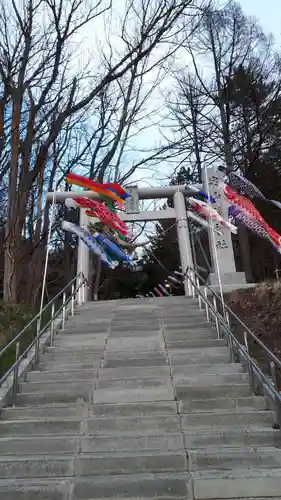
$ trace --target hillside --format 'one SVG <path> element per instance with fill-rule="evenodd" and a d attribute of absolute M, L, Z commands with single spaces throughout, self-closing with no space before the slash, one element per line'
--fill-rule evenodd
<path fill-rule="evenodd" d="M 227 298 L 227 303 L 232 309 L 245 323 L 277 356 L 281 358 L 281 281 L 276 281 L 272 282 L 262 283 L 252 289 L 238 290 L 229 294 Z M 239 332 L 241 336 L 241 331 Z"/>

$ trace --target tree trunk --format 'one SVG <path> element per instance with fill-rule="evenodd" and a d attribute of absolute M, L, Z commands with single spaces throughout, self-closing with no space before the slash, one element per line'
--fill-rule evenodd
<path fill-rule="evenodd" d="M 17 97 L 13 103 L 12 114 L 11 154 L 10 167 L 8 185 L 8 209 L 5 239 L 5 252 L 4 257 L 5 261 L 4 266 L 4 289 L 3 298 L 5 302 L 17 303 L 18 278 L 17 277 L 17 266 L 18 244 L 20 243 L 21 233 L 17 233 L 18 201 L 17 187 L 18 181 L 18 152 L 20 132 L 21 102 Z"/>
<path fill-rule="evenodd" d="M 4 275 L 3 294 L 3 298 L 4 302 L 16 304 L 18 301 L 18 291 L 17 268 L 17 247 L 15 235 L 14 235 L 11 230 L 10 234 L 6 235 L 6 247 L 4 261 Z M 7 226 L 7 232 L 9 229 Z"/>

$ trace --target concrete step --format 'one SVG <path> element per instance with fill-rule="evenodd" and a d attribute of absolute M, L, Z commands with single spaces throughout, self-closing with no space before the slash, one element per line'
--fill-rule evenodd
<path fill-rule="evenodd" d="M 33 455 L 10 457 L 6 455 L 0 455 L 0 479 L 23 478 L 34 478 L 84 476 L 98 476 L 102 474 L 132 474 L 150 472 L 181 472 L 187 470 L 186 456 L 184 452 L 176 451 L 172 453 L 166 452 L 156 452 L 148 451 L 144 452 L 139 450 L 137 454 L 125 452 L 118 452 L 112 455 L 112 452 L 92 455 L 88 454 L 76 456 L 70 455 L 53 456 L 39 455 L 40 456 Z"/>
<path fill-rule="evenodd" d="M 126 353 L 120 355 L 120 357 L 116 356 L 116 353 L 110 355 L 106 353 L 104 358 L 102 361 L 102 368 L 112 368 L 135 367 L 149 367 L 168 366 L 169 363 L 165 353 L 159 353 L 153 357 L 152 353 L 133 353 L 126 357 Z"/>
<path fill-rule="evenodd" d="M 231 384 L 215 385 L 209 386 L 206 379 L 205 385 L 188 386 L 179 386 L 174 388 L 174 393 L 177 400 L 182 400 L 191 399 L 189 400 L 199 399 L 232 398 L 243 397 L 252 395 L 251 394 L 250 384 Z"/>
<path fill-rule="evenodd" d="M 85 434 L 103 434 L 110 435 L 118 433 L 128 434 L 132 435 L 139 434 L 143 432 L 149 434 L 180 433 L 180 419 L 177 415 L 171 416 L 139 417 L 101 418 L 99 417 L 89 418 L 85 421 L 73 418 L 65 419 L 59 419 L 51 418 L 47 419 L 31 420 L 0 421 L 0 437 L 30 436 L 29 435 L 35 436 L 48 435 L 74 435 L 82 432 Z"/>
<path fill-rule="evenodd" d="M 85 345 L 96 348 L 97 347 L 103 348 L 106 339 L 108 335 L 108 332 L 101 334 L 102 333 L 97 334 L 93 333 L 87 333 L 76 335 L 76 330 L 74 330 L 73 335 L 65 334 L 64 331 L 58 335 L 57 334 L 56 340 L 56 344 L 64 343 L 65 345 L 70 346 L 74 345 L 75 346 L 79 346 L 79 344 Z"/>
<path fill-rule="evenodd" d="M 98 370 L 96 369 L 88 370 L 90 369 L 84 369 L 80 370 L 76 365 L 76 371 L 75 369 L 68 371 L 55 372 L 53 371 L 33 371 L 28 373 L 27 378 L 28 382 L 40 383 L 61 382 L 84 380 L 88 382 L 92 380 L 97 376 Z"/>
<path fill-rule="evenodd" d="M 87 311 L 86 309 L 78 309 L 76 308 L 74 312 L 74 316 L 70 316 L 68 320 L 69 324 L 73 322 L 79 321 L 86 322 L 90 324 L 96 324 L 100 323 L 105 325 L 110 322 L 112 318 L 115 315 L 111 314 L 105 315 L 104 312 L 97 312 L 97 310 L 91 310 Z"/>
<path fill-rule="evenodd" d="M 44 350 L 50 354 L 57 353 L 63 356 L 65 354 L 72 353 L 73 351 L 79 353 L 83 353 L 87 351 L 89 352 L 93 352 L 94 354 L 99 353 L 97 354 L 103 353 L 105 346 L 105 342 L 101 345 L 95 345 L 95 343 L 90 341 L 88 342 L 82 341 L 84 342 L 67 342 L 64 340 L 56 340 L 53 347 L 48 347 Z"/>
<path fill-rule="evenodd" d="M 145 348 L 140 349 L 136 349 L 132 348 L 128 350 L 122 350 L 118 349 L 116 350 L 112 350 L 106 349 L 104 355 L 104 359 L 107 360 L 112 359 L 117 360 L 121 362 L 126 359 L 130 359 L 133 357 L 135 361 L 138 359 L 143 359 L 143 358 L 147 359 L 152 358 L 152 359 L 159 358 L 167 359 L 167 354 L 164 347 L 163 349 L 158 346 L 155 349 L 151 348 L 146 344 Z"/>
<path fill-rule="evenodd" d="M 51 419 L 39 420 L 30 420 L 26 421 L 22 420 L 8 421 L 0 421 L 0 436 L 2 437 L 33 436 L 59 435 L 65 436 L 79 434 L 81 429 L 81 421 L 78 419 Z"/>
<path fill-rule="evenodd" d="M 216 331 L 213 323 L 207 322 L 204 317 L 200 317 L 195 320 L 191 319 L 179 321 L 177 320 L 169 322 L 167 321 L 163 323 L 162 327 L 165 333 L 170 332 L 179 331 L 177 332 L 182 332 L 187 331 L 185 332 L 193 331 L 198 332 L 196 331 L 204 330 L 208 331 L 209 330 Z"/>
<path fill-rule="evenodd" d="M 0 472 L 1 470 L 1 456 L 6 455 L 12 456 L 15 461 L 19 456 L 26 455 L 28 451 L 29 457 L 33 455 L 49 455 L 49 459 L 54 455 L 75 454 L 79 454 L 81 447 L 81 441 L 79 436 L 68 436 L 66 440 L 64 436 L 56 436 L 48 435 L 50 436 L 31 437 L 33 436 L 23 437 L 16 437 L 0 438 L 0 447 L 1 451 L 0 462 Z"/>
<path fill-rule="evenodd" d="M 249 374 L 241 372 L 243 373 L 235 373 L 213 374 L 208 374 L 208 382 L 209 386 L 214 386 L 228 384 L 236 384 L 245 383 L 245 384 L 249 382 Z M 178 389 L 181 387 L 198 386 L 206 385 L 206 374 L 184 375 L 177 375 L 173 377 L 174 382 L 174 386 Z"/>
<path fill-rule="evenodd" d="M 27 451 L 29 455 L 44 454 L 95 453 L 126 451 L 132 452 L 141 451 L 174 451 L 186 449 L 190 455 L 191 450 L 202 451 L 203 455 L 209 450 L 216 456 L 221 454 L 224 449 L 238 450 L 248 448 L 252 449 L 274 447 L 275 450 L 280 448 L 281 442 L 280 432 L 267 428 L 259 428 L 259 430 L 242 430 L 232 429 L 221 431 L 216 430 L 207 432 L 202 430 L 185 433 L 154 434 L 148 433 L 133 434 L 91 435 L 68 435 L 66 440 L 65 436 L 54 435 L 18 437 L 0 437 L 1 455 L 26 455 Z"/>
<path fill-rule="evenodd" d="M 152 315 L 147 313 L 147 311 L 144 311 L 141 317 L 140 315 L 134 313 L 129 316 L 125 316 L 115 315 L 111 323 L 112 326 L 122 327 L 123 328 L 127 328 L 132 326 L 132 318 L 136 324 L 137 325 L 142 325 L 142 324 L 146 325 L 150 323 L 154 325 L 159 327 L 159 322 L 160 324 L 159 318 L 158 316 L 154 314 Z"/>
<path fill-rule="evenodd" d="M 164 416 L 159 415 L 151 417 L 127 417 L 111 418 L 113 417 L 104 418 L 96 417 L 87 419 L 83 426 L 85 434 L 103 434 L 107 435 L 118 434 L 129 434 L 131 435 L 143 433 L 148 434 L 179 433 L 181 429 L 179 416 L 175 415 Z"/>
<path fill-rule="evenodd" d="M 210 324 L 210 322 L 207 322 L 205 311 L 201 311 L 195 308 L 183 314 L 172 314 L 168 316 L 161 317 L 161 323 L 166 329 L 175 325 L 190 327 L 197 323 L 200 324 Z"/>
<path fill-rule="evenodd" d="M 150 309 L 148 308 L 143 308 L 139 311 L 135 308 L 124 312 L 123 310 L 122 315 L 120 311 L 116 310 L 113 316 L 112 315 L 112 319 L 114 323 L 120 321 L 129 321 L 132 319 L 132 315 L 134 316 L 133 317 L 141 321 L 143 319 L 145 323 L 146 321 L 151 320 L 158 321 L 159 316 L 157 308 Z"/>
<path fill-rule="evenodd" d="M 179 408 L 179 412 L 182 414 L 186 413 L 199 412 L 209 412 L 213 411 L 226 412 L 237 412 L 247 410 L 267 410 L 268 406 L 265 398 L 261 397 L 253 396 L 249 396 L 249 397 L 231 398 L 202 399 L 188 400 L 178 402 Z"/>
<path fill-rule="evenodd" d="M 151 351 L 147 350 L 143 351 L 137 350 L 139 351 L 117 351 L 113 352 L 105 351 L 104 358 L 102 365 L 109 368 L 117 368 L 125 366 L 161 366 L 169 364 L 166 352 L 164 350 L 158 351 Z M 169 354 L 171 365 L 176 364 L 185 364 L 186 360 L 190 359 L 189 364 L 198 363 L 198 359 L 200 359 L 200 364 L 212 364 L 213 359 L 221 361 L 223 359 L 229 361 L 229 352 L 227 346 L 221 346 L 217 347 L 207 347 L 203 350 L 202 348 L 184 349 L 170 349 Z"/>
<path fill-rule="evenodd" d="M 129 322 L 123 322 L 125 323 L 118 322 L 118 323 L 114 321 L 110 329 L 110 334 L 117 334 L 132 330 L 133 334 L 140 331 L 147 332 L 145 331 L 152 332 L 160 332 L 161 328 L 159 321 L 148 320 L 144 321 L 136 322 L 137 321 L 131 319 Z"/>
<path fill-rule="evenodd" d="M 74 335 L 79 337 L 79 335 L 92 334 L 99 334 L 99 333 L 103 335 L 107 334 L 109 326 L 109 323 L 103 325 L 101 324 L 92 324 L 85 320 L 86 321 L 79 321 L 67 322 L 66 325 L 65 329 L 63 330 L 63 334 L 65 335 L 69 334 L 70 335 Z"/>
<path fill-rule="evenodd" d="M 215 329 L 207 328 L 202 329 L 183 330 L 179 330 L 169 329 L 166 333 L 164 330 L 164 335 L 165 341 L 179 341 L 192 340 L 192 341 L 196 340 L 213 339 L 217 340 L 217 333 Z"/>
<path fill-rule="evenodd" d="M 222 412 L 211 412 L 184 414 L 181 418 L 182 428 L 187 430 L 195 427 L 198 428 L 218 428 L 223 429 L 240 427 L 241 428 L 246 427 L 248 428 L 254 426 L 266 427 L 266 426 L 270 427 L 274 422 L 274 412 L 258 410 L 254 410 L 252 411 L 245 411 L 237 413 L 229 412 L 230 413 Z"/>
<path fill-rule="evenodd" d="M 135 351 L 146 351 L 144 350 L 153 351 L 160 351 L 165 349 L 165 346 L 163 337 L 160 333 L 159 335 L 151 337 L 141 338 L 143 337 L 128 337 L 108 338 L 106 349 L 106 352 L 114 351 L 119 352 L 119 351 L 131 353 Z"/>
<path fill-rule="evenodd" d="M 102 417 L 112 417 L 116 418 L 121 417 L 137 417 L 141 418 L 148 417 L 153 417 L 157 418 L 163 416 L 175 416 L 177 413 L 177 406 L 176 402 L 171 400 L 161 401 L 154 400 L 150 402 L 143 401 L 145 402 L 127 403 L 123 404 L 119 402 L 112 404 L 97 404 L 89 405 L 89 413 L 91 416 Z"/>
<path fill-rule="evenodd" d="M 122 451 L 133 453 L 148 451 L 161 451 L 163 452 L 184 450 L 183 433 L 173 434 L 174 433 L 153 435 L 141 433 L 128 436 L 120 434 L 111 436 L 101 435 L 81 435 L 67 436 L 67 439 L 63 436 L 50 435 L 46 436 L 37 436 L 0 438 L 0 443 L 1 455 L 9 455 L 11 456 L 26 455 L 27 451 L 29 455 L 37 455 L 42 454 L 57 455 L 85 453 L 116 453 Z"/>
<path fill-rule="evenodd" d="M 20 479 L 0 480 L 0 500 L 66 500 L 68 493 L 70 496 L 73 487 L 70 482 L 65 479 L 39 479 L 25 480 Z"/>
<path fill-rule="evenodd" d="M 33 392 L 19 393 L 17 396 L 17 405 L 22 406 L 32 406 L 53 404 L 74 403 L 87 403 L 92 401 L 93 397 L 93 390 L 89 390 L 88 386 L 83 384 L 82 386 L 78 386 L 76 391 L 70 389 L 59 391 L 54 391 L 48 392 L 45 390 L 42 392 L 31 393 Z"/>
<path fill-rule="evenodd" d="M 64 478 L 44 479 L 7 479 L 0 481 L 0 500 L 66 500 L 66 498 L 73 500 L 100 500 L 104 498 L 115 500 L 122 497 L 128 500 L 140 499 L 154 500 L 152 499 L 163 500 L 171 499 L 180 500 L 184 500 L 190 498 L 191 490 L 191 486 L 188 482 L 190 476 L 186 473 L 144 473 L 142 474 L 132 474 L 110 475 L 110 481 L 108 475 L 103 475 L 90 478 L 83 477 L 68 479 Z"/>
<path fill-rule="evenodd" d="M 197 449 L 203 449 L 212 448 L 216 450 L 226 447 L 227 448 L 241 448 L 247 446 L 253 447 L 272 446 L 279 448 L 281 447 L 281 434 L 279 430 L 275 430 L 268 426 L 266 427 L 248 427 L 244 426 L 243 428 L 232 428 L 224 429 L 208 428 L 210 429 L 202 428 L 195 430 L 193 429 L 184 431 L 184 441 L 186 450 Z"/>
<path fill-rule="evenodd" d="M 215 346 L 211 346 L 203 348 L 204 347 L 195 347 L 190 349 L 186 348 L 177 349 L 175 348 L 169 350 L 169 356 L 172 362 L 176 358 L 185 358 L 189 357 L 198 358 L 206 358 L 214 356 L 223 355 L 229 355 L 228 347 L 225 344 L 225 342 L 221 343 L 221 345 Z"/>
<path fill-rule="evenodd" d="M 281 468 L 281 449 L 269 448 L 263 447 L 265 448 L 245 449 L 232 449 L 232 448 L 214 451 L 207 450 L 193 451 L 189 452 L 188 457 L 189 471 L 228 470 L 254 469 L 258 468 L 263 469 L 275 469 Z"/>
<path fill-rule="evenodd" d="M 39 406 L 6 408 L 1 411 L 1 420 L 27 420 L 55 418 L 72 418 L 85 419 L 90 416 L 103 417 L 138 417 L 164 416 L 173 415 L 177 414 L 177 403 L 174 401 L 166 401 L 162 402 L 149 402 L 120 404 L 71 404 L 43 405 Z"/>
<path fill-rule="evenodd" d="M 112 325 L 127 325 L 131 326 L 132 324 L 132 320 L 138 324 L 146 323 L 150 322 L 155 324 L 159 324 L 159 320 L 157 315 L 155 314 L 150 314 L 149 311 L 142 311 L 142 313 L 141 314 L 136 312 L 137 311 L 133 311 L 128 314 L 121 315 L 117 314 L 113 317 L 112 321 Z"/>
<path fill-rule="evenodd" d="M 164 474 L 156 473 L 149 473 L 114 476 L 110 475 L 110 481 L 108 481 L 108 476 L 101 476 L 95 479 L 90 480 L 76 479 L 74 489 L 74 496 L 75 500 L 95 499 L 108 498 L 115 499 L 123 497 L 128 499 L 133 497 L 140 499 L 149 498 L 149 499 L 157 497 L 158 500 L 175 499 L 180 500 L 190 498 L 191 491 L 191 487 L 187 473 L 182 473 L 168 473 Z"/>
<path fill-rule="evenodd" d="M 173 453 L 157 451 L 144 451 L 138 450 L 138 453 L 118 452 L 112 454 L 112 452 L 92 455 L 88 454 L 82 455 L 75 460 L 74 467 L 78 475 L 85 476 L 91 476 L 104 474 L 130 474 L 150 472 L 156 473 L 159 472 L 175 472 L 179 473 L 187 470 L 187 463 L 185 451 L 174 450 Z"/>
<path fill-rule="evenodd" d="M 150 389 L 157 390 L 158 388 L 165 390 L 167 387 L 167 390 L 172 389 L 172 379 L 168 376 L 164 377 L 158 378 L 135 378 L 129 379 L 125 378 L 121 379 L 101 380 L 97 380 L 96 388 L 100 390 L 113 390 L 116 388 L 117 390 L 146 389 Z"/>
<path fill-rule="evenodd" d="M 168 318 L 171 316 L 183 316 L 188 317 L 190 312 L 195 311 L 196 311 L 203 313 L 204 311 L 203 307 L 201 310 L 198 306 L 198 302 L 196 301 L 190 301 L 190 302 L 177 305 L 172 304 L 168 309 L 165 307 L 158 308 L 158 313 L 163 319 Z M 171 315 L 169 315 L 168 310 L 169 309 L 170 309 L 171 313 Z"/>
<path fill-rule="evenodd" d="M 104 351 L 104 345 L 98 346 L 91 345 L 82 343 L 77 343 L 77 345 L 73 344 L 68 346 L 69 345 L 64 346 L 63 344 L 56 341 L 53 347 L 45 347 L 45 352 L 50 356 L 63 357 L 68 355 L 72 355 L 76 353 L 79 356 L 86 354 L 91 355 L 97 357 L 101 356 Z"/>
<path fill-rule="evenodd" d="M 40 382 L 25 382 L 20 384 L 19 388 L 19 392 L 22 393 L 29 394 L 27 393 L 33 394 L 46 392 L 48 393 L 53 392 L 62 393 L 66 391 L 70 391 L 77 395 L 88 394 L 94 390 L 95 384 L 94 378 L 90 379 L 92 380 L 87 379 L 83 380 L 83 379 L 72 381 L 60 381 L 54 382 L 55 381 L 46 382 L 48 381 Z"/>
<path fill-rule="evenodd" d="M 157 402 L 167 401 L 171 401 L 175 399 L 173 387 L 169 385 L 164 388 L 160 387 L 157 389 L 125 389 L 109 389 L 105 391 L 102 389 L 98 389 L 94 390 L 93 398 L 93 402 L 96 404 L 121 403 L 131 403 L 152 402 L 159 401 Z"/>
<path fill-rule="evenodd" d="M 200 338 L 194 339 L 189 339 L 188 337 L 184 340 L 179 341 L 175 340 L 166 340 L 166 346 L 169 351 L 173 349 L 177 350 L 184 349 L 201 349 L 204 353 L 207 348 L 214 348 L 223 347 L 227 345 L 224 339 L 213 339 L 215 338 L 205 339 Z"/>
<path fill-rule="evenodd" d="M 217 375 L 230 374 L 243 373 L 243 367 L 238 363 L 225 363 L 225 364 L 193 365 L 182 365 L 176 366 L 171 367 L 171 373 L 173 377 L 178 377 L 204 375 Z"/>
<path fill-rule="evenodd" d="M 151 367 L 142 368 L 144 367 L 138 367 L 130 366 L 132 367 L 112 368 L 102 368 L 99 373 L 99 380 L 105 380 L 126 379 L 124 378 L 131 379 L 158 378 L 161 378 L 165 379 L 170 376 L 170 369 L 168 365 L 165 366 Z"/>
<path fill-rule="evenodd" d="M 216 354 L 207 356 L 209 355 L 204 356 L 203 352 L 201 356 L 186 356 L 171 357 L 169 361 L 172 368 L 174 367 L 181 366 L 191 367 L 194 367 L 194 369 L 198 369 L 202 366 L 208 366 L 217 364 L 221 365 L 222 364 L 230 364 L 230 357 L 229 352 L 224 351 L 224 353 L 216 355 Z"/>
<path fill-rule="evenodd" d="M 50 361 L 47 355 L 42 362 L 42 357 L 40 363 L 34 367 L 35 371 L 38 370 L 42 372 L 67 373 L 68 372 L 80 370 L 96 370 L 99 368 L 101 360 L 100 359 L 93 362 L 84 363 L 83 360 L 79 362 L 75 361 L 64 362 Z"/>
<path fill-rule="evenodd" d="M 63 364 L 72 362 L 73 363 L 97 363 L 101 359 L 103 355 L 103 351 L 97 352 L 92 352 L 87 348 L 76 353 L 74 349 L 69 349 L 62 354 L 59 349 L 55 349 L 54 352 L 43 355 L 40 358 L 40 363 L 46 364 L 47 363 L 56 363 L 58 364 L 63 363 Z"/>
<path fill-rule="evenodd" d="M 108 338 L 118 339 L 123 337 L 138 338 L 145 338 L 149 339 L 153 336 L 162 334 L 163 333 L 159 331 L 159 327 L 158 329 L 153 329 L 151 328 L 146 330 L 140 327 L 135 327 L 134 325 L 134 329 L 128 328 L 118 331 L 114 330 L 110 331 Z"/>
<path fill-rule="evenodd" d="M 20 406 L 4 408 L 1 412 L 1 421 L 15 420 L 32 420 L 32 421 L 40 419 L 46 420 L 51 419 L 72 419 L 83 420 L 90 415 L 89 404 L 75 404 L 71 403 L 69 404 L 55 404 L 35 406 Z"/>
<path fill-rule="evenodd" d="M 191 473 L 194 491 L 194 498 L 201 500 L 207 500 L 212 499 L 220 500 L 233 499 L 237 498 L 256 499 L 278 497 L 280 498 L 281 484 L 281 469 L 244 469 L 233 471 L 195 471 Z"/>
<path fill-rule="evenodd" d="M 70 339 L 75 337 L 76 338 L 94 335 L 103 338 L 108 335 L 110 323 L 106 325 L 102 325 L 97 323 L 95 324 L 89 324 L 88 322 L 79 320 L 79 321 L 69 323 L 67 320 L 64 330 L 59 330 L 59 336 L 62 335 L 66 338 Z"/>

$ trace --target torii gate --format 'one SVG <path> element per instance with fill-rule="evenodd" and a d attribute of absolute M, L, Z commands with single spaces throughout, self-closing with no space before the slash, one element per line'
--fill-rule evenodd
<path fill-rule="evenodd" d="M 215 168 L 208 168 L 208 186 L 202 185 L 178 185 L 166 187 L 138 188 L 138 199 L 142 200 L 167 198 L 173 196 L 174 202 L 174 209 L 158 210 L 120 214 L 120 217 L 125 221 L 129 222 L 152 221 L 164 219 L 176 219 L 178 240 L 181 265 L 182 270 L 186 270 L 188 266 L 194 267 L 191 246 L 190 236 L 188 228 L 188 218 L 185 205 L 185 196 L 191 196 L 195 194 L 195 189 L 203 189 L 211 195 L 215 197 L 217 201 L 215 206 L 224 218 L 228 218 L 228 204 L 220 197 L 216 189 L 219 181 L 223 179 L 224 174 Z M 209 231 L 209 238 L 211 254 L 212 267 L 212 271 L 209 276 L 209 283 L 216 287 L 219 283 L 219 276 L 223 286 L 234 288 L 245 285 L 246 281 L 244 272 L 236 272 L 232 241 L 230 231 L 220 225 L 221 236 L 213 231 Z M 47 201 L 58 203 L 64 202 L 65 198 L 86 197 L 93 199 L 99 199 L 98 195 L 91 191 L 72 191 L 68 192 L 51 192 L 47 193 Z M 82 272 L 87 279 L 89 279 L 90 265 L 90 251 L 84 243 L 79 240 L 77 266 L 77 273 Z M 88 225 L 88 217 L 83 209 L 80 209 L 80 226 L 84 227 Z M 189 296 L 188 279 L 184 283 L 185 294 Z M 88 299 L 85 294 L 84 301 Z"/>

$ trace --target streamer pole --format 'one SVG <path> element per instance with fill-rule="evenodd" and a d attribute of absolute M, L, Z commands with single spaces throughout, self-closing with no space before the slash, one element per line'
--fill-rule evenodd
<path fill-rule="evenodd" d="M 44 298 L 46 285 L 48 266 L 49 257 L 50 249 L 50 244 L 52 229 L 52 224 L 54 216 L 55 203 L 56 187 L 56 183 L 54 178 L 53 185 L 53 191 L 52 202 L 50 212 L 49 226 L 48 231 L 47 242 L 46 255 L 45 260 L 43 277 L 42 286 L 39 315 L 38 330 L 39 332 L 41 328 L 42 311 L 44 302 Z"/>

